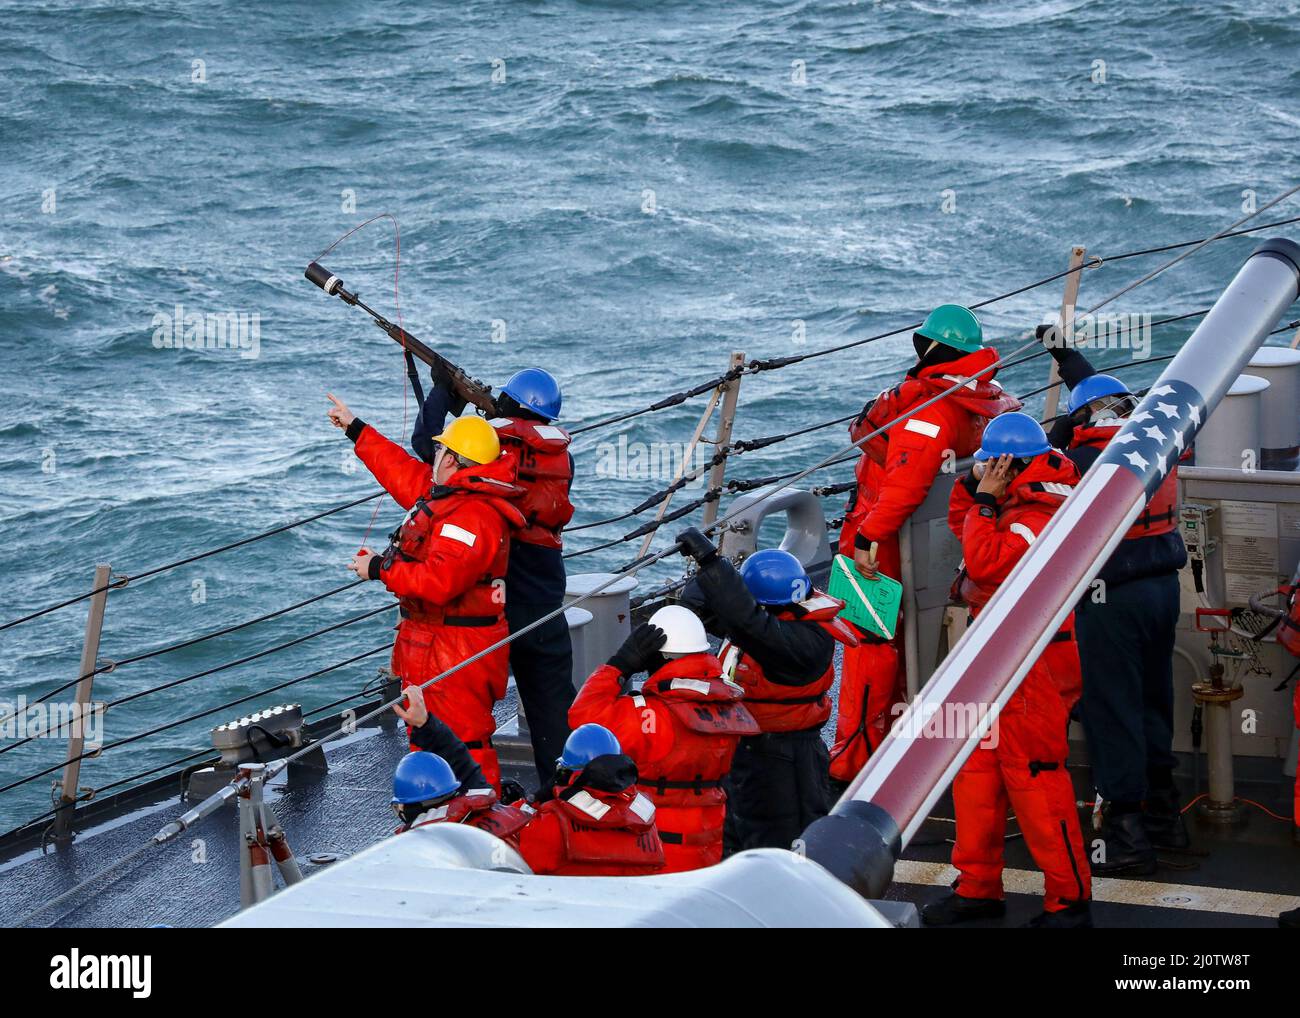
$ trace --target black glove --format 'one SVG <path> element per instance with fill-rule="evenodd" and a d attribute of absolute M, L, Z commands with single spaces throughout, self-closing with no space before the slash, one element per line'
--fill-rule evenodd
<path fill-rule="evenodd" d="M 441 389 L 449 395 L 450 399 L 448 411 L 452 416 L 458 416 L 463 413 L 467 405 L 467 401 L 456 389 L 454 376 L 446 361 L 438 357 L 430 367 L 430 376 L 435 388 Z"/>
<path fill-rule="evenodd" d="M 666 633 L 659 627 L 646 622 L 636 627 L 618 650 L 607 662 L 625 676 L 630 676 L 642 671 L 652 671 L 662 663 L 663 659 L 659 651 L 666 641 Z"/>
<path fill-rule="evenodd" d="M 695 560 L 698 565 L 704 566 L 715 559 L 719 551 L 703 532 L 697 528 L 691 527 L 678 534 L 677 543 L 680 551 L 684 556 Z"/>
<path fill-rule="evenodd" d="M 501 790 L 499 801 L 503 804 L 508 805 L 522 801 L 527 803 L 527 797 L 524 788 L 518 781 L 504 777 L 501 781 Z"/>
<path fill-rule="evenodd" d="M 1058 361 L 1070 356 L 1074 349 L 1067 344 L 1061 328 L 1057 323 L 1044 323 L 1037 326 L 1035 332 L 1036 339 L 1041 342 L 1053 358 Z"/>

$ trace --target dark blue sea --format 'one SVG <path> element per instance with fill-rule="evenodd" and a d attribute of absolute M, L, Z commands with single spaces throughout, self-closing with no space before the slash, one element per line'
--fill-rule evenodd
<path fill-rule="evenodd" d="M 1063 270 L 1074 243 L 1101 257 L 1209 235 L 1299 181 L 1300 41 L 1296 2 L 864 2 L 224 3 L 3 3 L 0 37 L 0 528 L 0 623 L 88 590 L 97 561 L 129 576 L 321 511 L 375 490 L 325 416 L 328 390 L 393 438 L 407 433 L 414 411 L 398 348 L 360 315 L 304 281 L 303 266 L 368 218 L 390 213 L 341 241 L 323 261 L 379 310 L 487 381 L 532 364 L 549 368 L 565 385 L 564 424 L 576 428 L 717 376 L 734 349 L 756 359 L 801 355 L 911 324 L 939 301 L 978 302 Z M 364 538 L 378 547 L 401 513 L 386 499 L 134 583 L 109 595 L 100 657 L 117 661 L 291 605 L 349 581 L 343 563 Z M 783 433 L 851 412 L 898 376 L 913 355 L 907 334 L 743 379 L 737 438 Z M 388 613 L 120 706 L 106 716 L 104 739 L 123 739 L 352 657 L 391 638 Z M 666 483 L 705 402 L 698 399 L 580 437 L 577 524 L 614 516 Z M 371 584 L 238 632 L 97 676 L 96 699 L 116 699 L 274 646 L 387 603 L 385 591 Z M 81 783 L 97 789 L 204 748 L 211 725 L 263 704 L 299 699 L 308 710 L 360 691 L 382 654 L 89 759 Z M 83 602 L 0 633 L 0 701 L 31 698 L 76 676 L 87 605 Z M 1157 319 L 1208 307 L 1259 237 L 1222 240 L 1107 309 Z M 981 309 L 986 336 L 1008 351 L 1061 303 L 1061 280 Z M 845 443 L 838 426 L 735 458 L 726 476 L 746 479 L 796 470 Z M 63 741 L 0 739 L 0 786 L 60 762 Z M 1144 383 L 1196 324 L 1190 319 L 1156 329 L 1153 348 L 1101 354 Z M 1084 308 L 1172 255 L 1110 261 L 1082 278 Z M 0 829 L 47 810 L 53 772 L 0 794 Z M 572 560 L 574 569 L 614 569 L 635 556 L 635 542 Z M 1026 393 L 1046 380 L 1044 357 L 1003 373 L 1009 389 Z M 638 520 L 572 534 L 570 551 L 619 537 Z M 1295 200 L 1262 213 L 1256 223 L 1300 215 Z M 647 588 L 681 571 L 667 562 L 641 576 Z M 204 344 L 187 348 L 184 323 L 202 318 Z M 842 465 L 817 480 L 847 479 Z"/>

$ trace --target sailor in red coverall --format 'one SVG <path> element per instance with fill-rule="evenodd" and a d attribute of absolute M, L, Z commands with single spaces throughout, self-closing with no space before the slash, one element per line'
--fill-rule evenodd
<path fill-rule="evenodd" d="M 356 454 L 408 515 L 382 556 L 363 548 L 348 565 L 363 579 L 377 579 L 399 597 L 401 617 L 391 665 L 405 686 L 424 683 L 508 636 L 504 607 L 510 532 L 525 520 L 510 500 L 521 494 L 514 482 L 515 460 L 501 457 L 496 431 L 480 417 L 457 417 L 438 438 L 439 449 L 432 465 L 413 457 L 352 414 L 335 397 L 329 418 L 354 441 Z M 495 729 L 493 705 L 506 695 L 509 647 L 503 647 L 423 689 L 429 712 L 445 721 L 469 749 L 493 787 L 500 789 L 500 769 L 490 739 Z"/>
<path fill-rule="evenodd" d="M 706 633 L 699 619 L 680 604 L 664 607 L 631 633 L 620 649 L 588 678 L 569 712 L 572 727 L 594 722 L 611 730 L 639 770 L 638 786 L 657 807 L 656 821 L 666 860 L 663 872 L 680 872 L 715 864 L 722 858 L 726 800 L 723 783 L 741 738 L 759 734 L 760 728 L 742 703 L 743 689 L 723 679 L 721 663 L 709 651 Z M 626 691 L 628 679 L 643 670 L 649 673 L 639 692 Z"/>
<path fill-rule="evenodd" d="M 523 804 L 521 808 L 534 816 L 519 835 L 519 850 L 535 874 L 563 876 L 636 876 L 662 871 L 666 857 L 655 825 L 656 807 L 637 787 L 638 772 L 635 763 L 624 753 L 611 731 L 597 724 L 580 725 L 569 737 L 554 769 L 556 784 L 553 797 L 535 808 Z"/>
<path fill-rule="evenodd" d="M 864 444 L 856 470 L 857 487 L 846 512 L 838 551 L 854 558 L 860 573 L 871 578 L 878 571 L 897 579 L 900 574 L 899 530 L 925 499 L 937 474 L 948 464 L 975 452 L 987 421 L 1002 412 L 1018 409 L 1020 404 L 994 381 L 995 369 L 971 378 L 998 360 L 996 350 L 984 346 L 981 327 L 973 312 L 956 305 L 936 307 L 912 338 L 919 358 L 899 385 L 879 395 L 850 426 L 850 438 L 857 440 L 967 379 L 965 387 L 923 409 Z M 890 728 L 892 708 L 906 699 L 906 673 L 898 639 L 889 642 L 859 629 L 859 646 L 845 648 L 830 772 L 834 780 L 848 783 L 861 769 Z"/>
<path fill-rule="evenodd" d="M 1071 781 L 1066 767 L 1068 714 L 1081 689 L 1072 615 L 1035 663 L 1001 711 L 989 738 L 976 747 L 952 783 L 957 835 L 951 862 L 961 872 L 953 893 L 925 908 L 921 919 L 931 926 L 1004 915 L 1002 872 L 1008 803 L 1014 811 L 1027 846 L 1045 878 L 1044 912 L 1029 924 L 1040 927 L 1090 927 L 1090 875 Z M 973 615 L 977 615 L 1045 527 L 1080 478 L 1076 467 L 1062 454 L 1052 449 L 1040 425 L 1027 415 L 1010 412 L 987 426 L 975 471 L 955 483 L 950 502 L 949 524 L 961 541 L 965 560 L 960 593 Z"/>
<path fill-rule="evenodd" d="M 393 805 L 401 823 L 396 833 L 436 823 L 458 823 L 472 826 L 492 834 L 518 849 L 518 833 L 533 819 L 532 811 L 521 807 L 527 804 L 503 804 L 464 744 L 440 719 L 430 716 L 423 696 L 408 694 L 406 706 L 396 704 L 393 711 L 408 723 L 412 744 L 419 748 L 402 759 L 394 775 Z"/>

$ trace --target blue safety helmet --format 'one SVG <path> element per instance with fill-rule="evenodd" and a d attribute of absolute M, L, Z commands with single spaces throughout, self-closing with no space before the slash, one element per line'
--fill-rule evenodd
<path fill-rule="evenodd" d="M 524 408 L 551 420 L 559 418 L 562 402 L 562 395 L 559 384 L 551 374 L 539 368 L 528 368 L 515 372 L 502 388 L 502 392 L 513 399 Z"/>
<path fill-rule="evenodd" d="M 1092 402 L 1106 397 L 1132 395 L 1127 386 L 1121 381 L 1113 376 L 1105 374 L 1094 374 L 1084 379 L 1070 391 L 1068 401 L 1068 412 L 1073 413 Z"/>
<path fill-rule="evenodd" d="M 582 769 L 594 759 L 601 756 L 621 753 L 622 749 L 618 740 L 610 730 L 599 724 L 589 723 L 580 726 L 571 733 L 566 741 L 563 751 L 557 761 L 557 767 L 573 771 Z"/>
<path fill-rule="evenodd" d="M 786 605 L 806 600 L 811 590 L 811 581 L 800 561 L 791 553 L 778 549 L 763 549 L 749 556 L 742 565 L 740 575 L 755 600 L 762 605 Z"/>
<path fill-rule="evenodd" d="M 1031 417 L 1021 412 L 1006 412 L 989 422 L 984 431 L 980 448 L 974 454 L 974 459 L 982 461 L 992 459 L 1005 455 L 1010 455 L 1017 458 L 1028 458 L 1048 452 L 1052 447 L 1041 425 Z"/>
<path fill-rule="evenodd" d="M 399 763 L 394 773 L 392 805 L 418 804 L 446 798 L 457 792 L 460 784 L 451 767 L 441 756 L 429 752 L 415 751 L 407 754 Z"/>

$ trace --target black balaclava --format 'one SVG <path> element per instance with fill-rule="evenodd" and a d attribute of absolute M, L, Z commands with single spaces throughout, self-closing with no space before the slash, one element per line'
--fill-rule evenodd
<path fill-rule="evenodd" d="M 606 754 L 592 759 L 570 782 L 559 794 L 561 798 L 570 798 L 579 791 L 588 788 L 608 792 L 620 792 L 635 785 L 638 779 L 638 772 L 635 762 L 626 754 Z M 561 780 L 557 770 L 557 783 Z"/>
<path fill-rule="evenodd" d="M 909 370 L 909 374 L 915 374 L 925 368 L 953 361 L 965 356 L 965 352 L 915 333 L 913 337 L 913 343 L 918 359 L 916 365 Z"/>
<path fill-rule="evenodd" d="M 525 419 L 542 423 L 549 423 L 549 418 L 535 412 L 519 403 L 515 399 L 504 392 L 495 396 L 494 405 L 497 413 L 503 417 L 520 417 Z"/>

